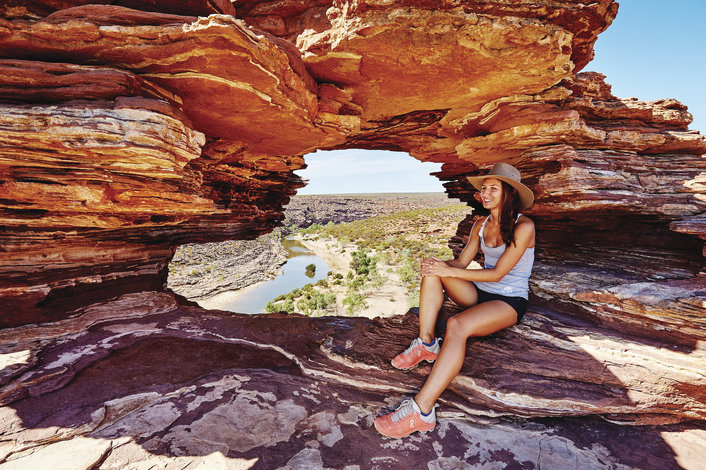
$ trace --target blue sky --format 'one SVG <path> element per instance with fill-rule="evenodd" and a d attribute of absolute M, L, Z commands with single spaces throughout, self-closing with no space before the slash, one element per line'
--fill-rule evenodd
<path fill-rule="evenodd" d="M 694 118 L 690 128 L 706 134 L 706 38 L 704 20 L 706 16 L 706 0 L 673 0 L 666 2 L 655 0 L 620 0 L 619 13 L 610 27 L 597 38 L 595 59 L 582 70 L 600 72 L 607 76 L 606 81 L 611 84 L 613 94 L 619 97 L 635 97 L 646 101 L 667 98 L 675 98 L 687 105 Z M 405 153 L 361 150 L 340 150 L 342 151 L 318 152 L 305 156 L 309 168 L 296 172 L 310 181 L 308 186 L 300 189 L 297 194 L 323 194 L 401 192 L 443 192 L 442 183 L 428 173 L 439 170 L 440 164 L 419 162 Z"/>

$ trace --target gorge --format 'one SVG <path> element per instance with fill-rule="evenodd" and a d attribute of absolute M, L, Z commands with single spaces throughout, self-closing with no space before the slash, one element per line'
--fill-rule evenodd
<path fill-rule="evenodd" d="M 0 7 L 0 280 L 0 359 L 0 463 L 9 468 L 41 468 L 42 462 L 67 462 L 67 468 L 310 468 L 538 468 L 700 468 L 706 449 L 706 273 L 706 138 L 690 128 L 687 106 L 671 98 L 650 102 L 613 97 L 607 77 L 582 70 L 591 59 L 596 38 L 616 18 L 617 1 L 542 1 L 224 0 L 104 0 L 9 0 Z M 370 425 L 377 414 L 417 388 L 429 369 L 401 373 L 388 362 L 416 334 L 414 313 L 386 319 L 300 317 L 291 315 L 248 316 L 201 308 L 166 289 L 168 265 L 178 245 L 255 238 L 282 223 L 284 206 L 305 182 L 294 173 L 314 149 L 384 149 L 408 152 L 414 159 L 444 163 L 437 174 L 448 194 L 481 211 L 466 177 L 480 174 L 497 160 L 515 163 L 537 195 L 529 214 L 537 225 L 538 244 L 530 311 L 521 325 L 470 344 L 462 373 L 442 397 L 437 431 L 405 440 L 383 440 Z M 468 216 L 449 245 L 458 252 L 473 220 Z"/>

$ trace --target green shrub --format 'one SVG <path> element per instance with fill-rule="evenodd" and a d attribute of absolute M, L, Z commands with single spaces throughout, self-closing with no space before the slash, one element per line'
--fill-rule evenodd
<path fill-rule="evenodd" d="M 409 287 L 419 282 L 419 272 L 418 261 L 410 257 L 402 257 L 400 264 L 399 262 L 398 274 L 402 282 Z"/>
<path fill-rule="evenodd" d="M 368 280 L 366 276 L 358 276 L 350 282 L 348 286 L 348 292 L 355 292 L 359 290 L 364 286 L 367 281 Z"/>
<path fill-rule="evenodd" d="M 327 310 L 331 306 L 335 304 L 336 300 L 335 294 L 326 294 L 317 291 L 307 298 L 301 298 L 296 304 L 297 309 L 305 315 L 321 314 Z"/>
<path fill-rule="evenodd" d="M 300 229 L 300 233 L 304 235 L 307 235 L 317 233 L 321 231 L 323 227 L 321 224 L 317 223 L 313 223 L 313 224 L 306 228 Z"/>
<path fill-rule="evenodd" d="M 293 301 L 291 299 L 287 299 L 282 302 L 271 301 L 267 303 L 265 309 L 267 313 L 274 313 L 283 312 L 294 313 L 295 309 Z"/>
<path fill-rule="evenodd" d="M 352 253 L 352 259 L 350 265 L 357 275 L 368 275 L 372 273 L 376 268 L 377 262 L 377 258 L 375 257 L 368 256 L 368 249 L 364 247 Z"/>
<path fill-rule="evenodd" d="M 367 304 L 363 295 L 358 293 L 352 293 L 345 297 L 342 302 L 345 307 L 346 305 L 346 311 L 349 315 L 353 315 L 356 312 L 361 311 L 367 308 Z"/>

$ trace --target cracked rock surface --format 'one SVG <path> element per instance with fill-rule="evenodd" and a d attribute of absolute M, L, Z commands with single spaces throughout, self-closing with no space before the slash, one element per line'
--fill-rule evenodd
<path fill-rule="evenodd" d="M 51 462 L 70 462 L 70 468 L 180 468 L 202 465 L 206 468 L 401 468 L 467 468 L 509 466 L 528 468 L 651 468 L 699 468 L 695 456 L 706 448 L 706 429 L 701 425 L 706 409 L 688 390 L 679 391 L 687 381 L 703 388 L 704 350 L 680 351 L 668 345 L 604 335 L 569 318 L 532 308 L 525 324 L 470 343 L 462 373 L 441 397 L 436 429 L 404 439 L 383 439 L 371 425 L 376 416 L 396 406 L 422 384 L 430 366 L 407 372 L 393 370 L 388 361 L 415 334 L 416 318 L 413 313 L 388 319 L 310 318 L 291 315 L 244 315 L 208 310 L 181 303 L 168 294 L 142 293 L 88 306 L 72 318 L 39 326 L 2 330 L 1 430 L 3 468 L 42 468 Z M 669 403 L 662 399 L 667 388 L 674 397 Z"/>

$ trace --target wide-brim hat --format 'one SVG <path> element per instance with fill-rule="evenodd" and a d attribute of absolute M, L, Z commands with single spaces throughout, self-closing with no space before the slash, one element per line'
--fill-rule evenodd
<path fill-rule="evenodd" d="M 527 208 L 533 204 L 534 200 L 534 194 L 528 187 L 521 183 L 521 176 L 519 171 L 513 166 L 507 163 L 502 162 L 498 162 L 491 168 L 487 174 L 483 176 L 467 177 L 468 181 L 477 189 L 480 191 L 484 180 L 490 177 L 506 182 L 515 188 L 519 194 L 521 209 Z"/>

